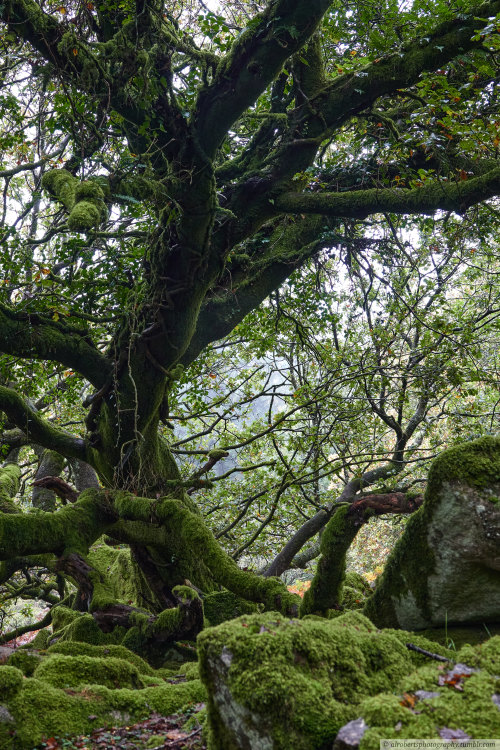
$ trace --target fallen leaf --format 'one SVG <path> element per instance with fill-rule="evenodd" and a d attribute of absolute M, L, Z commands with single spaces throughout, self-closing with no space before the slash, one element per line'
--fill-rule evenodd
<path fill-rule="evenodd" d="M 439 734 L 442 739 L 453 740 L 468 740 L 472 738 L 463 731 L 464 730 L 458 729 L 451 729 L 445 727 L 439 730 Z"/>
<path fill-rule="evenodd" d="M 404 693 L 403 695 L 403 699 L 404 700 L 400 701 L 400 705 L 407 708 L 413 709 L 417 701 L 417 698 L 413 695 L 409 693 Z"/>

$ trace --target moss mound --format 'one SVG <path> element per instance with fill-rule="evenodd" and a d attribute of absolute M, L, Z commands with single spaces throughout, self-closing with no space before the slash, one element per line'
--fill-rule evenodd
<path fill-rule="evenodd" d="M 97 684 L 104 685 L 110 688 L 128 688 L 137 689 L 145 687 L 137 668 L 128 661 L 114 657 L 105 658 L 80 655 L 74 656 L 59 654 L 51 654 L 36 668 L 33 675 L 35 679 L 42 680 L 55 687 L 64 688 L 71 688 L 87 684 Z"/>
<path fill-rule="evenodd" d="M 241 598 L 229 591 L 210 592 L 204 599 L 203 602 L 204 615 L 210 625 L 215 626 L 245 614 L 249 614 L 257 612 L 257 606 Z"/>
<path fill-rule="evenodd" d="M 155 711 L 167 716 L 178 711 L 185 705 L 205 701 L 205 691 L 193 668 L 186 667 L 188 681 L 172 685 L 136 655 L 121 646 L 92 646 L 88 644 L 63 642 L 51 647 L 47 654 L 38 656 L 38 663 L 31 678 L 23 676 L 22 672 L 13 666 L 0 666 L 0 692 L 4 705 L 0 720 L 0 748 L 7 747 L 13 750 L 23 750 L 34 747 L 48 737 L 58 735 L 85 734 L 100 726 L 117 726 L 145 718 Z"/>
<path fill-rule="evenodd" d="M 339 728 L 349 720 L 356 718 L 357 706 L 363 697 L 383 691 L 388 685 L 395 684 L 416 667 L 413 655 L 393 633 L 378 631 L 367 618 L 356 612 L 349 612 L 331 620 L 291 620 L 274 613 L 245 616 L 201 633 L 198 638 L 201 677 L 209 694 L 210 748 L 261 747 L 285 748 L 308 749 L 326 747 L 333 740 Z"/>
<path fill-rule="evenodd" d="M 11 666 L 4 666 L 0 671 L 0 694 L 4 700 L 8 700 L 16 695 L 16 694 L 21 688 L 23 681 L 23 673 L 15 667 Z"/>
<path fill-rule="evenodd" d="M 118 659 L 124 660 L 135 666 L 140 673 L 144 675 L 154 675 L 154 670 L 146 661 L 136 654 L 122 646 L 113 644 L 101 646 L 97 646 L 82 642 L 61 641 L 53 645 L 48 648 L 48 654 L 52 653 L 63 654 L 73 656 L 106 657 L 114 657 Z"/>
<path fill-rule="evenodd" d="M 8 664 L 20 670 L 26 676 L 32 676 L 35 670 L 42 660 L 42 658 L 37 652 L 16 649 L 8 659 Z"/>
<path fill-rule="evenodd" d="M 500 662 L 500 637 L 494 637 L 483 645 L 475 646 L 466 646 L 455 655 L 457 666 L 432 664 L 424 666 L 403 678 L 391 693 L 387 692 L 364 700 L 359 707 L 359 714 L 369 727 L 360 744 L 360 750 L 379 750 L 381 739 L 442 738 L 446 730 L 460 731 L 472 739 L 498 737 L 500 732 L 500 712 L 497 703 L 500 692 L 500 679 L 498 675 Z"/>

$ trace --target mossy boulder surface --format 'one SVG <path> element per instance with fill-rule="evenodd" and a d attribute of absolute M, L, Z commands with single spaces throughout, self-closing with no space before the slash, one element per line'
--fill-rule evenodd
<path fill-rule="evenodd" d="M 277 613 L 268 613 L 244 616 L 201 633 L 198 638 L 200 673 L 208 691 L 209 733 L 209 747 L 213 750 L 233 750 L 237 748 L 311 750 L 330 746 L 340 727 L 357 715 L 357 704 L 366 696 L 375 694 L 398 682 L 415 668 L 415 659 L 398 636 L 378 631 L 362 614 L 351 612 L 330 620 L 315 618 L 304 620 L 287 619 Z"/>
<path fill-rule="evenodd" d="M 500 637 L 493 637 L 483 644 L 476 646 L 466 646 L 454 655 L 456 666 L 431 663 L 416 670 L 402 679 L 391 691 L 364 699 L 358 708 L 358 717 L 363 719 L 367 727 L 360 744 L 360 750 L 379 750 L 381 739 L 444 738 L 449 730 L 465 735 L 472 739 L 494 738 L 500 736 L 500 711 L 498 705 L 500 698 Z"/>
<path fill-rule="evenodd" d="M 291 620 L 274 613 L 246 616 L 205 631 L 198 638 L 201 677 L 208 691 L 208 750 L 330 750 L 339 731 L 352 722 L 362 727 L 360 750 L 379 750 L 380 738 L 443 738 L 449 730 L 462 732 L 473 739 L 500 736 L 500 636 L 475 646 L 466 646 L 457 653 L 416 634 L 400 630 L 378 630 L 359 612 L 349 612 L 331 620 L 319 619 Z M 407 642 L 450 660 L 439 662 L 407 648 Z"/>
<path fill-rule="evenodd" d="M 412 630 L 441 626 L 445 624 L 492 623 L 500 621 L 500 505 L 496 500 L 500 495 L 500 438 L 487 437 L 444 451 L 434 462 L 430 470 L 425 500 L 420 510 L 411 517 L 403 535 L 394 548 L 375 591 L 363 611 L 378 627 L 399 627 Z"/>
<path fill-rule="evenodd" d="M 104 685 L 110 688 L 143 688 L 144 684 L 136 667 L 128 661 L 114 657 L 103 658 L 83 655 L 75 656 L 60 654 L 51 654 L 49 658 L 43 660 L 41 664 L 36 668 L 33 675 L 35 679 L 42 680 L 56 687 L 65 688 L 71 688 L 87 684 L 97 684 Z"/>

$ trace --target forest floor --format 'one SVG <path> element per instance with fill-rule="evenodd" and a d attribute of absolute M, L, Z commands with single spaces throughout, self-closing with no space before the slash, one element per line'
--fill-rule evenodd
<path fill-rule="evenodd" d="M 148 718 L 136 723 L 121 727 L 111 728 L 97 728 L 87 735 L 59 737 L 55 736 L 36 746 L 33 750 L 104 750 L 111 748 L 122 750 L 206 750 L 206 746 L 201 737 L 202 726 L 196 723 L 196 714 L 205 706 L 202 702 L 191 707 L 183 713 L 179 713 L 169 716 L 164 716 L 154 713 Z M 5 644 L 1 648 L 0 661 L 5 660 L 6 656 L 15 649 L 28 644 L 34 639 L 38 631 L 33 631 Z M 186 732 L 183 728 L 188 721 L 195 727 Z"/>
<path fill-rule="evenodd" d="M 78 749 L 105 750 L 110 747 L 119 750 L 186 750 L 206 750 L 206 746 L 201 739 L 201 725 L 186 733 L 182 728 L 205 704 L 198 704 L 187 713 L 174 715 L 166 717 L 154 713 L 147 719 L 132 725 L 116 728 L 96 728 L 91 734 L 74 737 L 51 737 L 45 742 L 37 746 L 36 750 L 74 750 Z"/>

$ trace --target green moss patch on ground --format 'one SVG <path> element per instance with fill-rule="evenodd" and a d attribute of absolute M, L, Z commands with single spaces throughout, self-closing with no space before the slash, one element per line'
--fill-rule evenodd
<path fill-rule="evenodd" d="M 135 654 L 120 646 L 93 646 L 83 643 L 62 642 L 50 647 L 49 651 L 39 654 L 32 677 L 26 677 L 20 669 L 10 665 L 0 666 L 0 691 L 3 709 L 0 713 L 0 749 L 23 750 L 34 747 L 47 737 L 89 733 L 98 727 L 124 725 L 150 716 L 153 711 L 166 717 L 174 714 L 184 706 L 201 703 L 205 698 L 205 690 L 197 675 L 196 664 L 185 665 L 184 674 L 176 679 L 169 679 L 154 670 Z"/>
<path fill-rule="evenodd" d="M 456 665 L 431 663 L 416 670 L 402 679 L 391 692 L 368 698 L 360 704 L 359 711 L 369 728 L 361 741 L 360 750 L 379 750 L 380 739 L 444 738 L 446 730 L 462 732 L 472 739 L 494 738 L 500 736 L 500 711 L 496 702 L 500 693 L 500 637 L 496 636 L 483 644 L 475 646 L 467 645 L 455 655 Z"/>
<path fill-rule="evenodd" d="M 414 656 L 394 634 L 378 630 L 363 616 L 356 612 L 348 612 L 331 621 L 312 618 L 305 620 L 292 620 L 275 613 L 245 616 L 201 633 L 198 638 L 201 676 L 209 693 L 210 748 L 262 747 L 285 748 L 305 749 L 320 748 L 333 739 L 341 725 L 355 718 L 356 706 L 363 697 L 384 691 L 386 685 L 395 684 L 415 668 Z"/>

